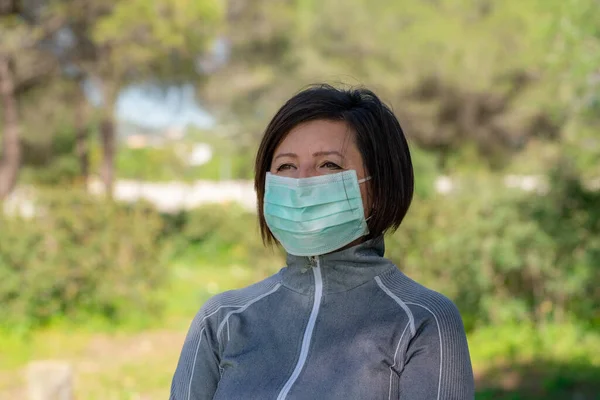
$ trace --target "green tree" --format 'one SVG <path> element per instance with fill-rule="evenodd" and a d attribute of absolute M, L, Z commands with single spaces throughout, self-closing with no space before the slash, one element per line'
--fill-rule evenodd
<path fill-rule="evenodd" d="M 107 194 L 111 197 L 114 178 L 114 168 L 116 147 L 114 110 L 118 93 L 124 85 L 141 81 L 172 82 L 193 79 L 198 76 L 195 66 L 198 58 L 218 31 L 223 10 L 217 0 L 192 1 L 186 0 L 162 0 L 154 3 L 141 0 L 117 0 L 110 2 L 98 1 L 70 0 L 57 3 L 53 12 L 67 20 L 77 39 L 77 46 L 72 50 L 71 61 L 87 79 L 93 79 L 98 83 L 103 99 L 100 114 L 100 134 L 103 151 L 101 171 Z"/>
<path fill-rule="evenodd" d="M 14 81 L 12 75 L 10 59 L 6 56 L 0 54 L 0 97 L 2 98 L 3 112 L 3 141 L 0 156 L 0 199 L 6 197 L 12 190 L 16 182 L 20 165 L 21 151 L 19 141 L 19 124 L 17 112 L 17 107 L 14 92 Z"/>
<path fill-rule="evenodd" d="M 552 98 L 555 107 L 564 107 L 570 118 L 564 129 L 564 144 L 563 151 L 567 153 L 581 173 L 587 178 L 597 178 L 600 173 L 600 141 L 598 134 L 600 122 L 600 8 L 595 0 L 569 0 L 552 2 L 548 5 L 553 11 L 554 17 L 547 33 L 551 44 L 548 63 L 550 67 L 551 77 L 556 84 Z"/>
<path fill-rule="evenodd" d="M 32 88 L 38 86 L 54 73 L 56 65 L 52 56 L 40 46 L 41 42 L 54 34 L 59 26 L 53 18 L 49 18 L 39 4 L 35 4 L 26 10 L 22 1 L 13 0 L 9 1 L 0 1 L 0 36 L 2 40 L 0 44 L 0 94 L 2 105 L 2 146 L 0 150 L 0 200 L 7 196 L 15 187 L 20 169 L 22 155 L 21 142 L 21 122 L 19 116 L 18 97 Z"/>
<path fill-rule="evenodd" d="M 529 149 L 537 152 L 554 153 L 571 131 L 579 131 L 582 114 L 569 111 L 577 98 L 593 98 L 586 103 L 596 104 L 597 87 L 588 83 L 598 65 L 597 4 L 594 0 L 550 1 L 535 0 L 494 2 L 486 0 L 387 1 L 335 0 L 320 2 L 309 0 L 277 3 L 255 0 L 241 3 L 230 2 L 226 35 L 232 50 L 230 62 L 211 77 L 210 82 L 200 90 L 219 115 L 243 121 L 239 134 L 255 142 L 262 128 L 277 106 L 294 92 L 308 83 L 321 81 L 366 84 L 392 103 L 413 142 L 422 147 L 438 153 L 441 167 L 450 171 L 461 166 L 481 166 L 504 167 L 512 162 L 514 155 Z M 519 161 L 538 169 L 548 166 L 531 158 Z M 236 86 L 235 92 L 221 90 L 227 83 Z"/>

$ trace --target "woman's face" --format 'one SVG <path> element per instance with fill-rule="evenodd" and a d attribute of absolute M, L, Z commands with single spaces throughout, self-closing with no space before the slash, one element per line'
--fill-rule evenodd
<path fill-rule="evenodd" d="M 298 178 L 304 178 L 336 173 L 346 170 L 356 170 L 359 181 L 369 175 L 365 170 L 362 156 L 356 145 L 354 132 L 345 121 L 316 120 L 301 124 L 292 129 L 275 150 L 270 169 L 271 174 L 287 177 Z M 360 185 L 362 201 L 365 212 L 365 218 L 369 216 L 371 208 L 368 192 L 370 180 Z"/>

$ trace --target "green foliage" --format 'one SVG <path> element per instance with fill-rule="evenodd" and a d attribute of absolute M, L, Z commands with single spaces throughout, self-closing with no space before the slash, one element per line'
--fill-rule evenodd
<path fill-rule="evenodd" d="M 116 1 L 112 11 L 100 17 L 90 29 L 90 37 L 99 48 L 111 48 L 110 52 L 104 60 L 109 70 L 116 71 L 121 77 L 133 71 L 143 75 L 166 73 L 166 77 L 189 77 L 195 75 L 193 67 L 195 59 L 204 51 L 217 32 L 224 11 L 222 2 L 215 0 L 192 1 L 188 0 L 169 0 L 150 2 L 143 0 Z"/>
<path fill-rule="evenodd" d="M 161 148 L 122 148 L 117 156 L 117 173 L 119 178 L 139 180 L 155 182 L 160 181 L 181 181 L 210 180 L 215 181 L 233 179 L 251 179 L 253 172 L 248 154 L 234 154 L 229 156 L 222 154 L 213 154 L 212 158 L 205 164 L 197 166 L 186 165 L 186 161 L 180 157 L 172 146 L 168 146 Z M 95 148 L 93 156 L 94 161 L 99 160 L 100 155 Z"/>
<path fill-rule="evenodd" d="M 527 322 L 516 324 L 495 325 L 481 328 L 469 336 L 469 345 L 473 362 L 478 369 L 490 363 L 511 365 L 544 358 L 558 362 L 570 362 L 574 361 L 600 367 L 600 353 L 592 351 L 590 349 L 600 349 L 600 336 L 594 331 L 571 324 L 547 324 L 541 327 Z"/>
<path fill-rule="evenodd" d="M 388 1 L 332 0 L 321 3 L 310 0 L 276 3 L 263 0 L 226 5 L 217 1 L 162 0 L 151 4 L 144 1 L 84 2 L 76 1 L 52 3 L 57 20 L 71 20 L 80 46 L 72 56 L 87 73 L 101 78 L 105 91 L 117 93 L 123 82 L 148 79 L 153 82 L 197 81 L 199 93 L 207 106 L 224 122 L 237 126 L 231 148 L 254 148 L 267 120 L 286 98 L 303 86 L 314 81 L 344 82 L 368 85 L 394 106 L 409 136 L 420 145 L 442 156 L 437 158 L 445 173 L 484 166 L 506 167 L 515 152 L 526 151 L 531 159 L 532 152 L 565 149 L 576 159 L 582 171 L 593 169 L 597 175 L 600 144 L 595 136 L 598 99 L 597 67 L 600 42 L 597 24 L 599 8 L 594 0 L 538 0 L 493 2 L 486 0 Z M 208 55 L 210 43 L 218 34 L 232 45 L 230 61 L 215 72 L 200 77 L 195 70 L 198 59 Z M 72 99 L 49 97 L 40 105 L 24 104 L 26 123 L 39 119 L 44 127 L 55 122 L 48 117 L 60 102 L 71 106 Z M 3 26 L 7 37 L 28 36 L 7 21 Z M 539 138 L 554 139 L 532 149 L 526 144 Z M 248 170 L 234 166 L 232 177 L 246 177 Z M 35 116 L 39 109 L 46 109 L 43 119 Z M 64 164 L 59 171 L 70 172 Z"/>
<path fill-rule="evenodd" d="M 439 176 L 438 159 L 434 154 L 427 152 L 416 146 L 411 146 L 411 160 L 413 164 L 415 179 L 415 196 L 420 199 L 426 199 L 435 195 L 435 181 Z"/>
<path fill-rule="evenodd" d="M 489 178 L 469 178 L 470 184 L 464 183 L 457 194 L 425 200 L 416 199 L 405 222 L 398 232 L 388 238 L 388 255 L 411 277 L 446 294 L 456 301 L 463 314 L 468 329 L 488 323 L 563 321 L 576 319 L 586 324 L 598 325 L 600 321 L 597 308 L 600 303 L 596 284 L 600 279 L 600 217 L 597 206 L 600 202 L 600 193 L 588 191 L 562 169 L 559 173 L 551 175 L 551 190 L 544 195 L 532 194 L 506 189 L 502 183 Z"/>
<path fill-rule="evenodd" d="M 183 175 L 185 168 L 184 162 L 179 159 L 172 148 L 124 148 L 118 153 L 116 165 L 119 177 L 127 179 L 135 179 L 152 181 L 173 180 Z"/>
<path fill-rule="evenodd" d="M 368 86 L 393 105 L 407 133 L 416 143 L 443 156 L 439 160 L 446 174 L 458 168 L 507 167 L 514 154 L 528 149 L 526 144 L 539 138 L 546 139 L 543 148 L 562 149 L 560 141 L 566 138 L 573 142 L 572 156 L 578 159 L 591 152 L 598 159 L 598 143 L 583 111 L 595 116 L 593 105 L 598 103 L 597 70 L 600 39 L 597 33 L 598 9 L 596 0 L 512 0 L 496 2 L 486 0 L 386 1 L 302 0 L 268 8 L 270 2 L 260 1 L 237 6 L 228 18 L 234 57 L 224 69 L 199 87 L 200 94 L 215 108 L 241 123 L 240 137 L 258 133 L 276 109 L 291 95 L 306 84 L 323 81 Z M 235 92 L 221 90 L 227 85 L 236 86 Z"/>
<path fill-rule="evenodd" d="M 73 107 L 63 101 L 78 94 L 78 89 L 75 85 L 62 82 L 47 83 L 43 88 L 30 91 L 25 95 L 21 96 L 22 136 L 21 144 L 22 148 L 22 167 L 21 182 L 46 186 L 72 184 L 80 177 L 82 172 L 76 149 L 76 140 L 77 132 Z M 89 136 L 86 140 L 86 146 L 96 138 L 95 131 L 95 120 L 85 121 L 85 131 Z"/>
<path fill-rule="evenodd" d="M 63 155 L 61 156 L 53 156 L 52 160 L 43 169 L 40 165 L 28 166 L 24 166 L 23 169 L 21 178 L 22 182 L 28 182 L 47 186 L 54 185 L 64 185 L 73 184 L 80 175 L 80 167 L 78 161 L 74 155 Z"/>
<path fill-rule="evenodd" d="M 217 205 L 210 205 L 166 217 L 166 227 L 163 235 L 171 238 L 171 253 L 173 257 L 213 263 L 220 265 L 239 263 L 250 266 L 258 272 L 272 271 L 274 267 L 281 267 L 283 262 L 281 250 L 264 248 L 258 229 L 256 215 L 245 210 L 234 204 L 225 206 Z"/>
<path fill-rule="evenodd" d="M 70 320 L 98 316 L 112 320 L 118 320 L 135 315 L 157 313 L 158 305 L 153 300 L 154 291 L 164 279 L 164 269 L 161 263 L 158 240 L 161 229 L 161 221 L 157 214 L 149 208 L 141 205 L 128 207 L 107 203 L 83 193 L 69 191 L 41 193 L 37 201 L 36 216 L 30 219 L 0 215 L 0 300 L 3 305 L 0 311 L 0 320 L 5 328 L 25 328 L 45 324 L 56 318 L 65 318 Z"/>
<path fill-rule="evenodd" d="M 158 147 L 134 148 L 122 147 L 117 155 L 117 174 L 118 178 L 151 181 L 169 181 L 224 180 L 253 179 L 253 167 L 256 150 L 254 146 L 250 148 L 234 145 L 232 139 L 219 136 L 216 132 L 210 133 L 200 133 L 191 131 L 183 140 Z M 187 164 L 187 157 L 196 143 L 203 143 L 209 145 L 213 151 L 211 159 L 204 164 L 193 166 Z M 100 147 L 93 145 L 91 151 L 92 167 L 99 165 L 101 156 Z M 426 165 L 430 158 L 424 155 Z"/>
<path fill-rule="evenodd" d="M 23 140 L 24 159 L 22 165 L 22 181 L 46 186 L 57 185 L 66 185 L 71 184 L 79 177 L 81 172 L 79 163 L 75 153 L 75 135 L 72 129 L 68 127 L 59 129 L 55 132 L 47 132 L 43 141 L 39 139 L 36 140 L 28 137 Z"/>
<path fill-rule="evenodd" d="M 597 349 L 600 349 L 600 337 L 597 333 L 572 324 L 550 324 L 539 327 L 529 323 L 483 327 L 468 337 L 471 356 L 478 380 L 477 384 L 478 392 L 477 399 L 524 399 L 531 400 L 577 398 L 595 400 L 600 387 L 600 360 Z"/>

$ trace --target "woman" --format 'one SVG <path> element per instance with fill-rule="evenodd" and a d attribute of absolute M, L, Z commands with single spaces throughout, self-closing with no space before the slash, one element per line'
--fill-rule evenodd
<path fill-rule="evenodd" d="M 311 399 L 398 399 L 407 400 L 474 399 L 474 386 L 468 348 L 461 317 L 453 303 L 445 297 L 414 282 L 384 257 L 383 234 L 399 227 L 411 203 L 413 192 L 413 169 L 406 139 L 395 116 L 372 92 L 364 89 L 342 90 L 325 85 L 310 88 L 294 96 L 279 110 L 267 128 L 257 155 L 255 183 L 261 232 L 265 243 L 279 242 L 287 251 L 287 266 L 276 274 L 250 287 L 217 295 L 205 304 L 192 322 L 173 380 L 171 400 L 237 399 L 256 400 Z"/>

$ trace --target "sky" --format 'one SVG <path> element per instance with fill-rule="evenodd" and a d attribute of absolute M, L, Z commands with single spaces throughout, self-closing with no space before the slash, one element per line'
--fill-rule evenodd
<path fill-rule="evenodd" d="M 198 102 L 195 95 L 193 85 L 187 84 L 176 86 L 160 87 L 156 85 L 147 84 L 143 85 L 130 85 L 121 90 L 118 98 L 115 112 L 118 122 L 129 125 L 133 124 L 149 130 L 162 130 L 168 128 L 181 128 L 192 127 L 202 129 L 209 129 L 215 126 L 216 120 Z M 198 54 L 196 67 L 198 74 L 210 74 L 215 72 L 227 63 L 230 56 L 231 46 L 228 39 L 223 36 L 218 36 L 204 54 Z M 77 39 L 70 27 L 66 26 L 59 30 L 44 46 L 65 62 L 63 68 L 67 74 L 75 74 L 79 72 L 77 67 L 69 61 L 70 51 L 74 49 L 77 43 Z M 98 106 L 102 103 L 101 91 L 97 81 L 88 78 L 84 83 L 84 91 L 91 104 Z"/>
<path fill-rule="evenodd" d="M 139 85 L 129 86 L 123 89 L 118 97 L 115 111 L 118 120 L 139 126 L 147 129 L 160 130 L 172 127 L 179 128 L 192 127 L 202 129 L 209 129 L 215 126 L 215 120 L 198 102 L 195 96 L 194 87 L 190 84 L 179 86 L 172 86 L 165 88 L 161 88 L 151 85 Z M 91 81 L 86 81 L 84 89 L 89 100 L 93 105 L 97 106 L 101 104 L 102 100 L 100 92 L 95 84 Z"/>

